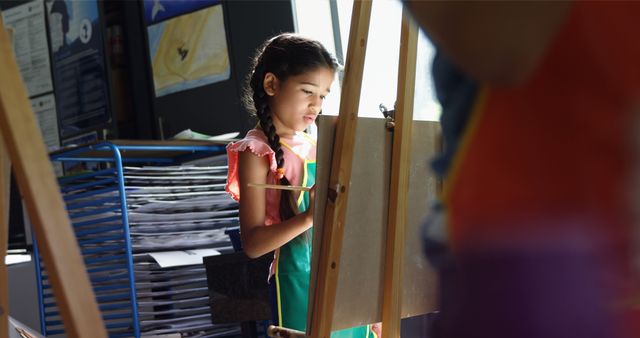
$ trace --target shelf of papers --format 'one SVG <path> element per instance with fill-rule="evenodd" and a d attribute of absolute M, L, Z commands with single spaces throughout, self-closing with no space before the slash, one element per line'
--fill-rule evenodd
<path fill-rule="evenodd" d="M 238 205 L 224 191 L 227 170 L 224 144 L 203 141 L 110 141 L 56 151 L 51 156 L 52 161 L 61 163 L 66 172 L 74 172 L 59 179 L 60 188 L 110 337 L 142 337 L 149 335 L 180 333 L 184 337 L 225 337 L 239 334 L 239 325 L 214 325 L 211 320 L 205 271 L 201 256 L 233 252 L 231 241 L 224 232 L 238 227 Z M 35 244 L 36 265 L 42 332 L 49 337 L 65 333 L 49 282 L 47 273 Z"/>

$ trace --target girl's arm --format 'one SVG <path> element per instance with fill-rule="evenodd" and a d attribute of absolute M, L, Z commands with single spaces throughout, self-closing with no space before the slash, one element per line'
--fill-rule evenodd
<path fill-rule="evenodd" d="M 311 227 L 312 223 L 312 208 L 283 222 L 269 226 L 265 226 L 265 217 L 266 203 L 265 192 L 264 188 L 248 187 L 247 183 L 264 184 L 269 170 L 269 165 L 266 157 L 260 157 L 249 151 L 244 151 L 239 154 L 238 168 L 240 189 L 240 226 L 243 249 L 248 257 L 255 258 L 261 256 L 282 246 Z"/>

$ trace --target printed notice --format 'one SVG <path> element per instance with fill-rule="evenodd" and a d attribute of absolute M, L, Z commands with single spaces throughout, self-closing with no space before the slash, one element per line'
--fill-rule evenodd
<path fill-rule="evenodd" d="M 53 90 L 51 77 L 49 53 L 47 45 L 47 41 L 44 11 L 44 3 L 41 1 L 33 1 L 28 3 L 8 9 L 2 12 L 4 24 L 12 37 L 12 41 L 13 47 L 22 76 L 27 88 L 29 97 L 36 96 Z"/>
<path fill-rule="evenodd" d="M 60 141 L 58 131 L 58 126 L 56 112 L 54 94 L 44 95 L 44 96 L 32 99 L 31 102 L 33 111 L 37 118 L 44 141 L 49 150 L 57 150 L 60 146 Z"/>
<path fill-rule="evenodd" d="M 58 127 L 58 121 L 56 112 L 55 99 L 53 94 L 48 94 L 30 100 L 34 114 L 37 118 L 41 133 L 45 144 L 50 152 L 60 148 L 60 141 Z M 54 170 L 57 176 L 62 176 L 62 165 L 58 162 L 53 162 Z"/>

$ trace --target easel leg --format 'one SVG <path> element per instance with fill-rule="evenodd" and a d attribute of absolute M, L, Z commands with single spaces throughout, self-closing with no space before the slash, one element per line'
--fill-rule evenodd
<path fill-rule="evenodd" d="M 9 308 L 8 303 L 8 283 L 7 268 L 5 262 L 8 244 L 9 201 L 10 191 L 10 165 L 9 158 L 0 134 L 0 336 L 8 335 L 9 330 L 8 323 Z"/>
<path fill-rule="evenodd" d="M 312 303 L 311 319 L 307 330 L 313 338 L 327 338 L 331 336 L 332 323 L 340 264 L 340 257 L 344 232 L 343 226 L 346 215 L 355 141 L 355 136 L 364 65 L 372 4 L 371 1 L 354 1 L 353 6 L 345 72 L 340 105 L 340 111 L 336 129 L 329 182 L 330 192 L 336 198 L 329 198 L 324 211 L 325 221 L 321 236 L 320 254 L 317 281 Z"/>
<path fill-rule="evenodd" d="M 401 41 L 399 65 L 395 122 L 393 141 L 387 234 L 385 255 L 382 338 L 389 338 L 400 337 L 402 301 L 402 292 L 405 233 L 408 210 L 408 197 L 411 160 L 411 142 L 417 50 L 418 32 L 417 26 L 412 20 L 406 8 L 404 7 L 402 17 Z"/>
<path fill-rule="evenodd" d="M 75 236 L 40 132 L 19 71 L 7 32 L 3 27 L 0 16 L 0 63 L 3 68 L 0 80 L 0 135 L 4 141 L 5 148 L 14 169 L 17 182 L 24 199 L 51 283 L 64 325 L 67 336 L 71 338 L 107 338 L 106 331 Z"/>

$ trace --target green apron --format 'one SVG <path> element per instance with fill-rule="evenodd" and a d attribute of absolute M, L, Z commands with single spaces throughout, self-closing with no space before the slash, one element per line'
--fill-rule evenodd
<path fill-rule="evenodd" d="M 307 313 L 312 245 L 312 228 L 293 239 L 278 250 L 275 275 L 278 317 L 279 321 L 278 325 L 284 327 L 302 331 L 306 330 Z M 370 330 L 368 325 L 354 328 L 337 331 L 332 333 L 331 338 L 373 338 L 377 336 Z M 315 183 L 316 165 L 315 161 L 304 160 L 304 167 L 303 186 L 310 187 Z M 300 212 L 306 211 L 309 206 L 309 192 L 302 192 L 297 202 Z"/>

